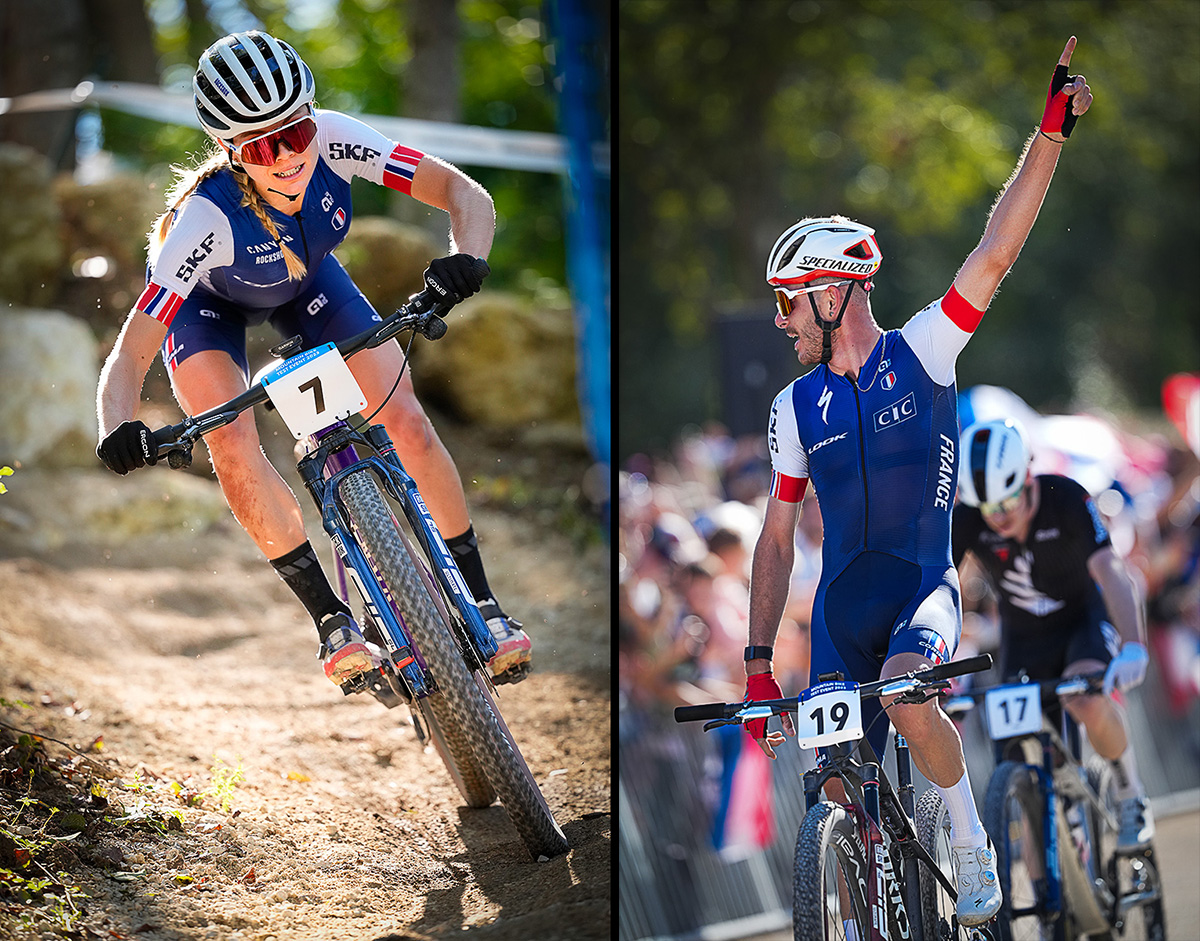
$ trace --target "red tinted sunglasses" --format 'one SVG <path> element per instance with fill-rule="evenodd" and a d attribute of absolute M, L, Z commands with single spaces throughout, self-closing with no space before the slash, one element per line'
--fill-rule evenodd
<path fill-rule="evenodd" d="M 312 116 L 304 116 L 282 127 L 230 148 L 242 163 L 260 166 L 272 166 L 278 158 L 279 143 L 285 143 L 294 153 L 300 153 L 307 149 L 316 135 L 318 126 Z"/>

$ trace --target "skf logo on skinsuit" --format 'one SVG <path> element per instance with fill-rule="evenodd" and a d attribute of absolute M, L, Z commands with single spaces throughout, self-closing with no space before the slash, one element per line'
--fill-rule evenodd
<path fill-rule="evenodd" d="M 335 230 L 340 230 L 346 225 L 346 215 L 344 210 L 339 207 L 332 217 L 332 225 Z"/>
<path fill-rule="evenodd" d="M 873 417 L 874 430 L 877 432 L 898 424 L 916 415 L 915 393 L 910 393 L 904 399 L 889 406 L 875 413 Z"/>
<path fill-rule="evenodd" d="M 768 437 L 769 439 L 769 450 L 773 453 L 778 453 L 778 447 L 776 429 L 778 406 L 777 400 L 772 406 Z"/>
<path fill-rule="evenodd" d="M 189 281 L 195 270 L 212 251 L 215 240 L 215 232 L 210 232 L 200 243 L 196 250 L 186 259 L 176 272 L 176 277 L 185 282 Z"/>
<path fill-rule="evenodd" d="M 331 158 L 340 159 L 349 159 L 359 161 L 365 161 L 380 156 L 380 152 L 369 148 L 364 145 L 356 143 L 347 143 L 331 142 L 329 146 Z"/>
<path fill-rule="evenodd" d="M 881 386 L 885 391 L 890 390 L 894 387 L 896 380 L 895 372 L 889 372 L 881 381 Z"/>

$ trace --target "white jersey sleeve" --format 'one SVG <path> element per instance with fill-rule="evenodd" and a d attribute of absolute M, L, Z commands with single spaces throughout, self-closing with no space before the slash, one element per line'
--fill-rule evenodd
<path fill-rule="evenodd" d="M 322 156 L 333 171 L 348 182 L 356 176 L 410 195 L 413 175 L 424 153 L 393 141 L 363 122 L 339 112 L 317 109 L 316 114 L 318 126 L 318 142 Z"/>
<path fill-rule="evenodd" d="M 983 315 L 983 311 L 973 308 L 952 286 L 945 295 L 911 317 L 899 332 L 916 355 L 930 379 L 944 387 L 954 383 L 956 359 L 972 335 Z"/>
<path fill-rule="evenodd" d="M 162 245 L 150 252 L 151 275 L 147 286 L 134 306 L 168 325 L 179 307 L 209 269 L 230 265 L 234 258 L 234 242 L 230 222 L 221 209 L 208 199 L 198 194 L 192 194 L 180 207 Z"/>
<path fill-rule="evenodd" d="M 798 502 L 802 499 L 808 478 L 808 462 L 807 453 L 799 437 L 796 416 L 793 404 L 794 382 L 783 389 L 776 397 L 772 405 L 768 435 L 768 442 L 773 471 L 771 489 L 771 495 L 787 502 Z"/>

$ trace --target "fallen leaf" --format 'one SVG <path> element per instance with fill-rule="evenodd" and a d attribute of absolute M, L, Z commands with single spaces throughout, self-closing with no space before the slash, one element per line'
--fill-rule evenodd
<path fill-rule="evenodd" d="M 256 875 L 255 868 L 252 866 L 248 871 L 240 880 L 247 884 L 253 884 L 256 880 Z"/>
<path fill-rule="evenodd" d="M 311 781 L 311 777 L 301 773 L 295 772 L 290 772 L 285 776 L 287 780 L 301 782 L 306 782 Z"/>

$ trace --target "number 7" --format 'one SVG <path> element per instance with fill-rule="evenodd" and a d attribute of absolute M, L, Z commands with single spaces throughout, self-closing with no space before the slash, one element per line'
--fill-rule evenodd
<path fill-rule="evenodd" d="M 325 405 L 322 387 L 319 376 L 315 376 L 298 387 L 300 392 L 313 391 L 315 400 L 315 411 L 318 416 L 325 410 Z"/>

